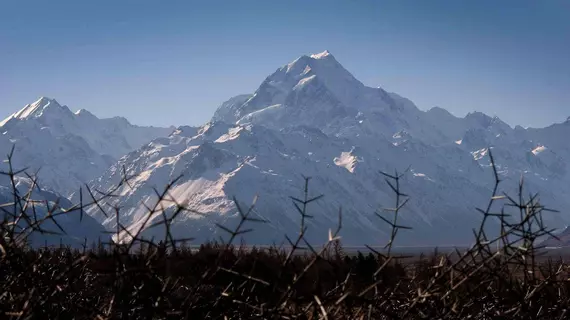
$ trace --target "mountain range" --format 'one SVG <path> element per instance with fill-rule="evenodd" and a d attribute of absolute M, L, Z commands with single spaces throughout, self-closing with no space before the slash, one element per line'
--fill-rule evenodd
<path fill-rule="evenodd" d="M 119 117 L 107 119 L 100 119 L 84 109 L 73 112 L 66 106 L 62 106 L 54 99 L 42 97 L 0 122 L 0 148 L 5 156 L 14 144 L 14 164 L 18 167 L 25 167 L 38 174 L 46 186 L 67 197 L 78 190 L 81 185 L 99 176 L 110 166 L 127 153 L 135 150 L 152 139 L 170 134 L 175 128 L 140 127 L 130 124 L 125 118 Z"/>
<path fill-rule="evenodd" d="M 570 206 L 570 180 L 566 166 L 570 158 L 570 146 L 565 139 L 570 133 L 570 120 L 542 128 L 512 127 L 498 118 L 475 111 L 459 118 L 439 106 L 423 112 L 413 102 L 395 93 L 364 85 L 342 66 L 329 51 L 305 55 L 279 68 L 265 79 L 253 93 L 236 96 L 220 105 L 209 122 L 199 127 L 158 128 L 133 126 L 123 118 L 99 119 L 84 110 L 74 113 L 54 100 L 42 98 L 1 122 L 0 150 L 7 150 L 15 142 L 17 160 L 34 168 L 43 167 L 39 175 L 44 184 L 74 202 L 78 201 L 77 189 L 85 182 L 93 190 L 108 191 L 115 187 L 125 174 L 134 176 L 133 180 L 119 188 L 120 197 L 109 199 L 102 209 L 120 207 L 119 220 L 133 231 L 141 227 L 148 213 L 147 207 L 157 204 L 156 188 L 161 189 L 176 178 L 169 195 L 191 209 L 177 216 L 170 228 L 176 237 L 193 237 L 199 242 L 226 235 L 216 224 L 231 226 L 239 221 L 234 198 L 245 208 L 256 198 L 254 215 L 269 222 L 250 226 L 254 231 L 243 236 L 249 244 L 266 244 L 283 241 L 285 234 L 292 236 L 299 232 L 300 216 L 290 197 L 303 198 L 304 176 L 311 177 L 309 196 L 325 195 L 308 206 L 308 240 L 318 243 L 326 241 L 329 229 L 335 228 L 342 209 L 342 238 L 347 245 L 384 244 L 389 237 L 389 227 L 374 212 L 390 217 L 382 208 L 395 206 L 395 195 L 380 172 L 405 172 L 400 185 L 410 199 L 400 213 L 399 224 L 413 228 L 399 232 L 396 245 L 464 245 L 474 240 L 471 231 L 482 218 L 475 208 L 485 206 L 491 197 L 494 178 L 488 155 L 491 148 L 501 180 L 500 191 L 515 193 L 522 176 L 525 182 L 525 193 L 540 192 L 540 201 L 555 210 Z M 86 212 L 108 230 L 116 228 L 116 216 L 106 217 L 98 206 Z M 546 223 L 554 227 L 568 224 L 570 218 L 562 212 L 545 214 Z M 146 237 L 164 237 L 164 228 L 146 226 L 142 234 Z M 159 205 L 167 215 L 177 208 L 172 201 L 164 201 Z M 156 213 L 149 220 L 160 219 L 161 215 Z"/>

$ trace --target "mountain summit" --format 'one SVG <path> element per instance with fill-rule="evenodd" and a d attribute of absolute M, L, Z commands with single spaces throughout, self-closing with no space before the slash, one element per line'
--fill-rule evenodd
<path fill-rule="evenodd" d="M 44 114 L 53 113 L 57 116 L 68 116 L 72 112 L 66 106 L 62 106 L 54 99 L 49 98 L 45 97 L 42 97 L 30 104 L 28 104 L 21 109 L 0 122 L 0 126 L 4 126 L 9 122 L 14 119 L 19 120 L 23 120 L 31 118 L 36 118 L 44 116 Z"/>
<path fill-rule="evenodd" d="M 312 53 L 311 58 L 315 59 L 319 59 L 334 58 L 331 53 L 327 50 L 326 50 L 322 52 L 317 54 L 313 54 Z"/>
<path fill-rule="evenodd" d="M 61 109 L 62 107 L 55 99 L 51 99 L 46 97 L 42 97 L 38 99 L 38 100 L 31 104 L 26 105 L 24 108 L 17 112 L 13 116 L 14 118 L 23 119 L 32 116 L 40 116 L 44 110 L 48 108 L 52 108 Z"/>
<path fill-rule="evenodd" d="M 300 108 L 299 104 L 308 91 L 313 91 L 322 96 L 330 95 L 341 104 L 343 108 L 350 107 L 357 107 L 353 95 L 364 89 L 363 84 L 352 76 L 329 52 L 325 52 L 318 54 L 301 56 L 292 62 L 283 66 L 267 78 L 250 98 L 230 113 L 219 110 L 212 119 L 230 123 L 234 123 L 247 116 L 252 116 L 254 112 L 258 117 L 268 113 L 275 113 L 275 109 L 283 110 L 276 113 L 287 113 Z"/>

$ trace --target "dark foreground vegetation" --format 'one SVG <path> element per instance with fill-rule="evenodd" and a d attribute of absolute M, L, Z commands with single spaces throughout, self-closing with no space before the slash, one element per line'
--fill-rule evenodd
<path fill-rule="evenodd" d="M 369 246 L 366 253 L 346 255 L 341 244 L 342 217 L 339 213 L 338 229 L 329 231 L 329 241 L 316 248 L 305 241 L 305 222 L 313 199 L 292 199 L 300 215 L 300 229 L 296 237 L 286 237 L 286 247 L 257 249 L 233 244 L 250 228 L 263 227 L 263 222 L 250 216 L 251 208 L 238 208 L 242 222 L 233 230 L 220 226 L 228 235 L 225 241 L 203 245 L 197 250 L 185 246 L 191 239 L 172 239 L 168 233 L 159 242 L 144 240 L 137 234 L 129 234 L 133 240 L 125 244 L 102 243 L 92 248 L 30 248 L 24 240 L 29 234 L 46 232 L 42 227 L 43 222 L 56 220 L 59 214 L 83 214 L 84 207 L 105 200 L 89 192 L 92 201 L 63 212 L 52 205 L 42 217 L 35 214 L 31 193 L 21 194 L 14 188 L 14 202 L 1 206 L 3 217 L 0 241 L 0 319 L 332 319 L 570 319 L 570 266 L 561 260 L 538 259 L 537 239 L 552 234 L 542 223 L 542 214 L 548 210 L 539 204 L 536 196 L 523 197 L 522 184 L 516 199 L 498 193 L 499 177 L 495 171 L 495 188 L 486 207 L 481 210 L 481 225 L 473 230 L 474 244 L 470 249 L 410 259 L 397 255 L 392 246 L 406 227 L 398 224 L 398 216 L 408 197 L 400 190 L 399 175 L 384 174 L 388 187 L 394 191 L 395 207 L 378 213 L 378 222 L 388 224 L 391 236 L 385 250 L 377 251 Z M 502 233 L 495 237 L 486 236 L 485 225 L 492 219 L 500 221 Z M 490 212 L 498 200 L 518 214 L 509 216 L 504 211 Z M 167 229 L 175 215 L 161 220 Z M 11 178 L 18 173 L 10 169 L 5 175 Z"/>

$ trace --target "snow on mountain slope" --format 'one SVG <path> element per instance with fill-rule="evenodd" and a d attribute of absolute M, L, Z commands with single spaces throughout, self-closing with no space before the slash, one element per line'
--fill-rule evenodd
<path fill-rule="evenodd" d="M 238 95 L 229 99 L 221 104 L 216 110 L 214 114 L 213 119 L 219 120 L 230 119 L 235 117 L 235 113 L 239 107 L 253 96 L 250 94 L 241 94 L 243 95 Z"/>
<path fill-rule="evenodd" d="M 219 122 L 207 124 L 196 136 L 185 136 L 175 133 L 167 139 L 157 139 L 142 149 L 123 158 L 102 177 L 93 183 L 93 187 L 106 189 L 118 183 L 122 176 L 120 168 L 125 166 L 128 174 L 139 173 L 137 178 L 118 192 L 123 196 L 107 206 L 118 204 L 122 207 L 121 222 L 135 228 L 148 213 L 140 201 L 151 207 L 157 201 L 152 187 L 161 187 L 180 174 L 184 176 L 171 190 L 171 196 L 187 203 L 191 208 L 206 214 L 207 218 L 191 214 L 183 215 L 172 228 L 176 236 L 188 235 L 203 240 L 220 234 L 212 224 L 235 219 L 235 208 L 231 200 L 234 195 L 245 205 L 259 193 L 258 214 L 272 222 L 249 235 L 249 240 L 259 243 L 282 240 L 283 234 L 297 231 L 299 217 L 287 196 L 301 196 L 303 182 L 300 174 L 312 176 L 311 185 L 314 194 L 325 193 L 325 198 L 312 206 L 311 211 L 316 217 L 311 223 L 314 241 L 322 241 L 327 229 L 335 226 L 338 210 L 342 206 L 345 217 L 343 234 L 349 243 L 358 244 L 363 241 L 374 242 L 386 237 L 386 229 L 373 214 L 380 205 L 390 205 L 392 196 L 379 174 L 373 174 L 380 168 L 400 167 L 400 159 L 407 157 L 417 159 L 419 170 L 427 174 L 412 176 L 405 186 L 418 192 L 427 187 L 442 190 L 448 194 L 463 198 L 467 197 L 463 190 L 451 188 L 446 184 L 450 179 L 465 183 L 460 176 L 446 175 L 443 182 L 444 168 L 430 168 L 415 149 L 399 149 L 387 141 L 379 141 L 379 151 L 354 148 L 347 139 L 327 136 L 318 129 L 300 126 L 277 131 L 261 126 L 234 126 Z M 444 204 L 434 199 L 412 199 L 412 209 L 402 217 L 404 222 L 422 229 L 427 224 L 446 223 L 454 210 L 466 210 L 465 205 L 457 202 Z M 360 160 L 351 164 L 351 171 L 335 164 L 334 158 L 342 158 L 348 151 Z M 89 213 L 109 228 L 116 226 L 113 217 L 107 219 L 94 207 Z M 469 196 L 483 201 L 488 190 L 481 187 L 474 187 L 480 192 Z M 163 230 L 152 228 L 143 233 L 148 237 L 163 235 Z M 433 201 L 431 214 L 422 208 L 426 201 Z M 434 214 L 440 208 L 446 208 L 445 213 L 433 220 Z M 412 233 L 409 240 L 419 241 L 423 237 Z M 448 241 L 460 235 L 454 231 L 450 231 Z M 472 214 L 461 219 L 466 222 L 477 217 Z"/>
<path fill-rule="evenodd" d="M 77 190 L 79 186 L 98 176 L 121 156 L 141 146 L 146 142 L 160 136 L 167 136 L 174 128 L 139 127 L 132 125 L 124 118 L 99 119 L 84 109 L 74 113 L 66 106 L 60 105 L 56 100 L 43 97 L 8 117 L 0 123 L 0 151 L 5 157 L 15 144 L 13 164 L 17 169 L 26 167 L 33 172 L 40 170 L 39 174 L 43 181 L 51 188 L 66 196 Z"/>
<path fill-rule="evenodd" d="M 282 67 L 265 79 L 254 94 L 234 97 L 221 105 L 210 122 L 199 128 L 180 127 L 167 138 L 159 138 L 121 159 L 90 185 L 95 189 L 108 190 L 120 182 L 122 166 L 137 179 L 118 190 L 122 196 L 107 203 L 107 207 L 119 205 L 122 209 L 119 219 L 133 230 L 140 228 L 147 211 L 144 206 L 153 206 L 157 200 L 153 188 L 162 188 L 171 180 L 183 174 L 171 191 L 171 196 L 206 216 L 184 212 L 170 228 L 176 237 L 194 237 L 201 242 L 224 234 L 214 223 L 234 224 L 238 219 L 232 199 L 234 195 L 245 207 L 258 193 L 257 214 L 270 222 L 246 237 L 250 243 L 270 243 L 297 232 L 300 219 L 288 196 L 301 197 L 303 182 L 301 175 L 310 176 L 313 195 L 321 193 L 326 196 L 308 207 L 314 218 L 310 223 L 312 241 L 324 242 L 328 228 L 335 227 L 339 207 L 343 208 L 343 236 L 346 243 L 360 245 L 364 243 L 381 244 L 387 239 L 387 227 L 373 212 L 380 207 L 394 207 L 393 194 L 378 171 L 409 170 L 401 184 L 411 198 L 402 213 L 400 223 L 414 228 L 401 233 L 398 244 L 421 245 L 468 244 L 472 239 L 471 230 L 482 218 L 475 208 L 484 206 L 490 197 L 494 179 L 489 163 L 488 148 L 492 146 L 502 180 L 501 191 L 514 192 L 522 174 L 526 178 L 527 191 L 540 191 L 542 200 L 551 207 L 562 208 L 570 205 L 570 183 L 565 164 L 570 158 L 560 134 L 566 133 L 565 124 L 537 130 L 514 129 L 499 119 L 475 111 L 460 119 L 439 107 L 422 112 L 410 100 L 378 88 L 367 87 L 351 75 L 329 52 L 305 55 Z M 88 213 L 109 228 L 113 228 L 117 223 L 94 208 Z M 570 220 L 565 214 L 550 214 L 545 221 L 555 224 Z M 162 237 L 164 229 L 146 228 L 143 233 L 147 237 Z M 173 212 L 173 203 L 166 201 L 162 204 L 166 214 Z"/>

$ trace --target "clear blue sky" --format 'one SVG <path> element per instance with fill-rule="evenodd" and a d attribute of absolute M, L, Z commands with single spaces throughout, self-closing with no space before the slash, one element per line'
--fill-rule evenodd
<path fill-rule="evenodd" d="M 540 126 L 563 121 L 570 115 L 570 2 L 561 0 L 535 1 L 435 1 L 314 1 L 277 0 L 265 1 L 106 1 L 54 1 L 0 0 L 0 119 L 40 96 L 52 97 L 74 109 L 85 108 L 100 116 L 125 115 L 132 123 L 161 125 L 200 124 L 208 120 L 219 103 L 236 94 L 253 92 L 267 75 L 301 55 L 320 52 L 327 49 L 355 76 L 369 86 L 381 86 L 411 99 L 423 110 L 438 105 L 460 116 L 475 110 L 498 116 L 512 125 Z"/>

